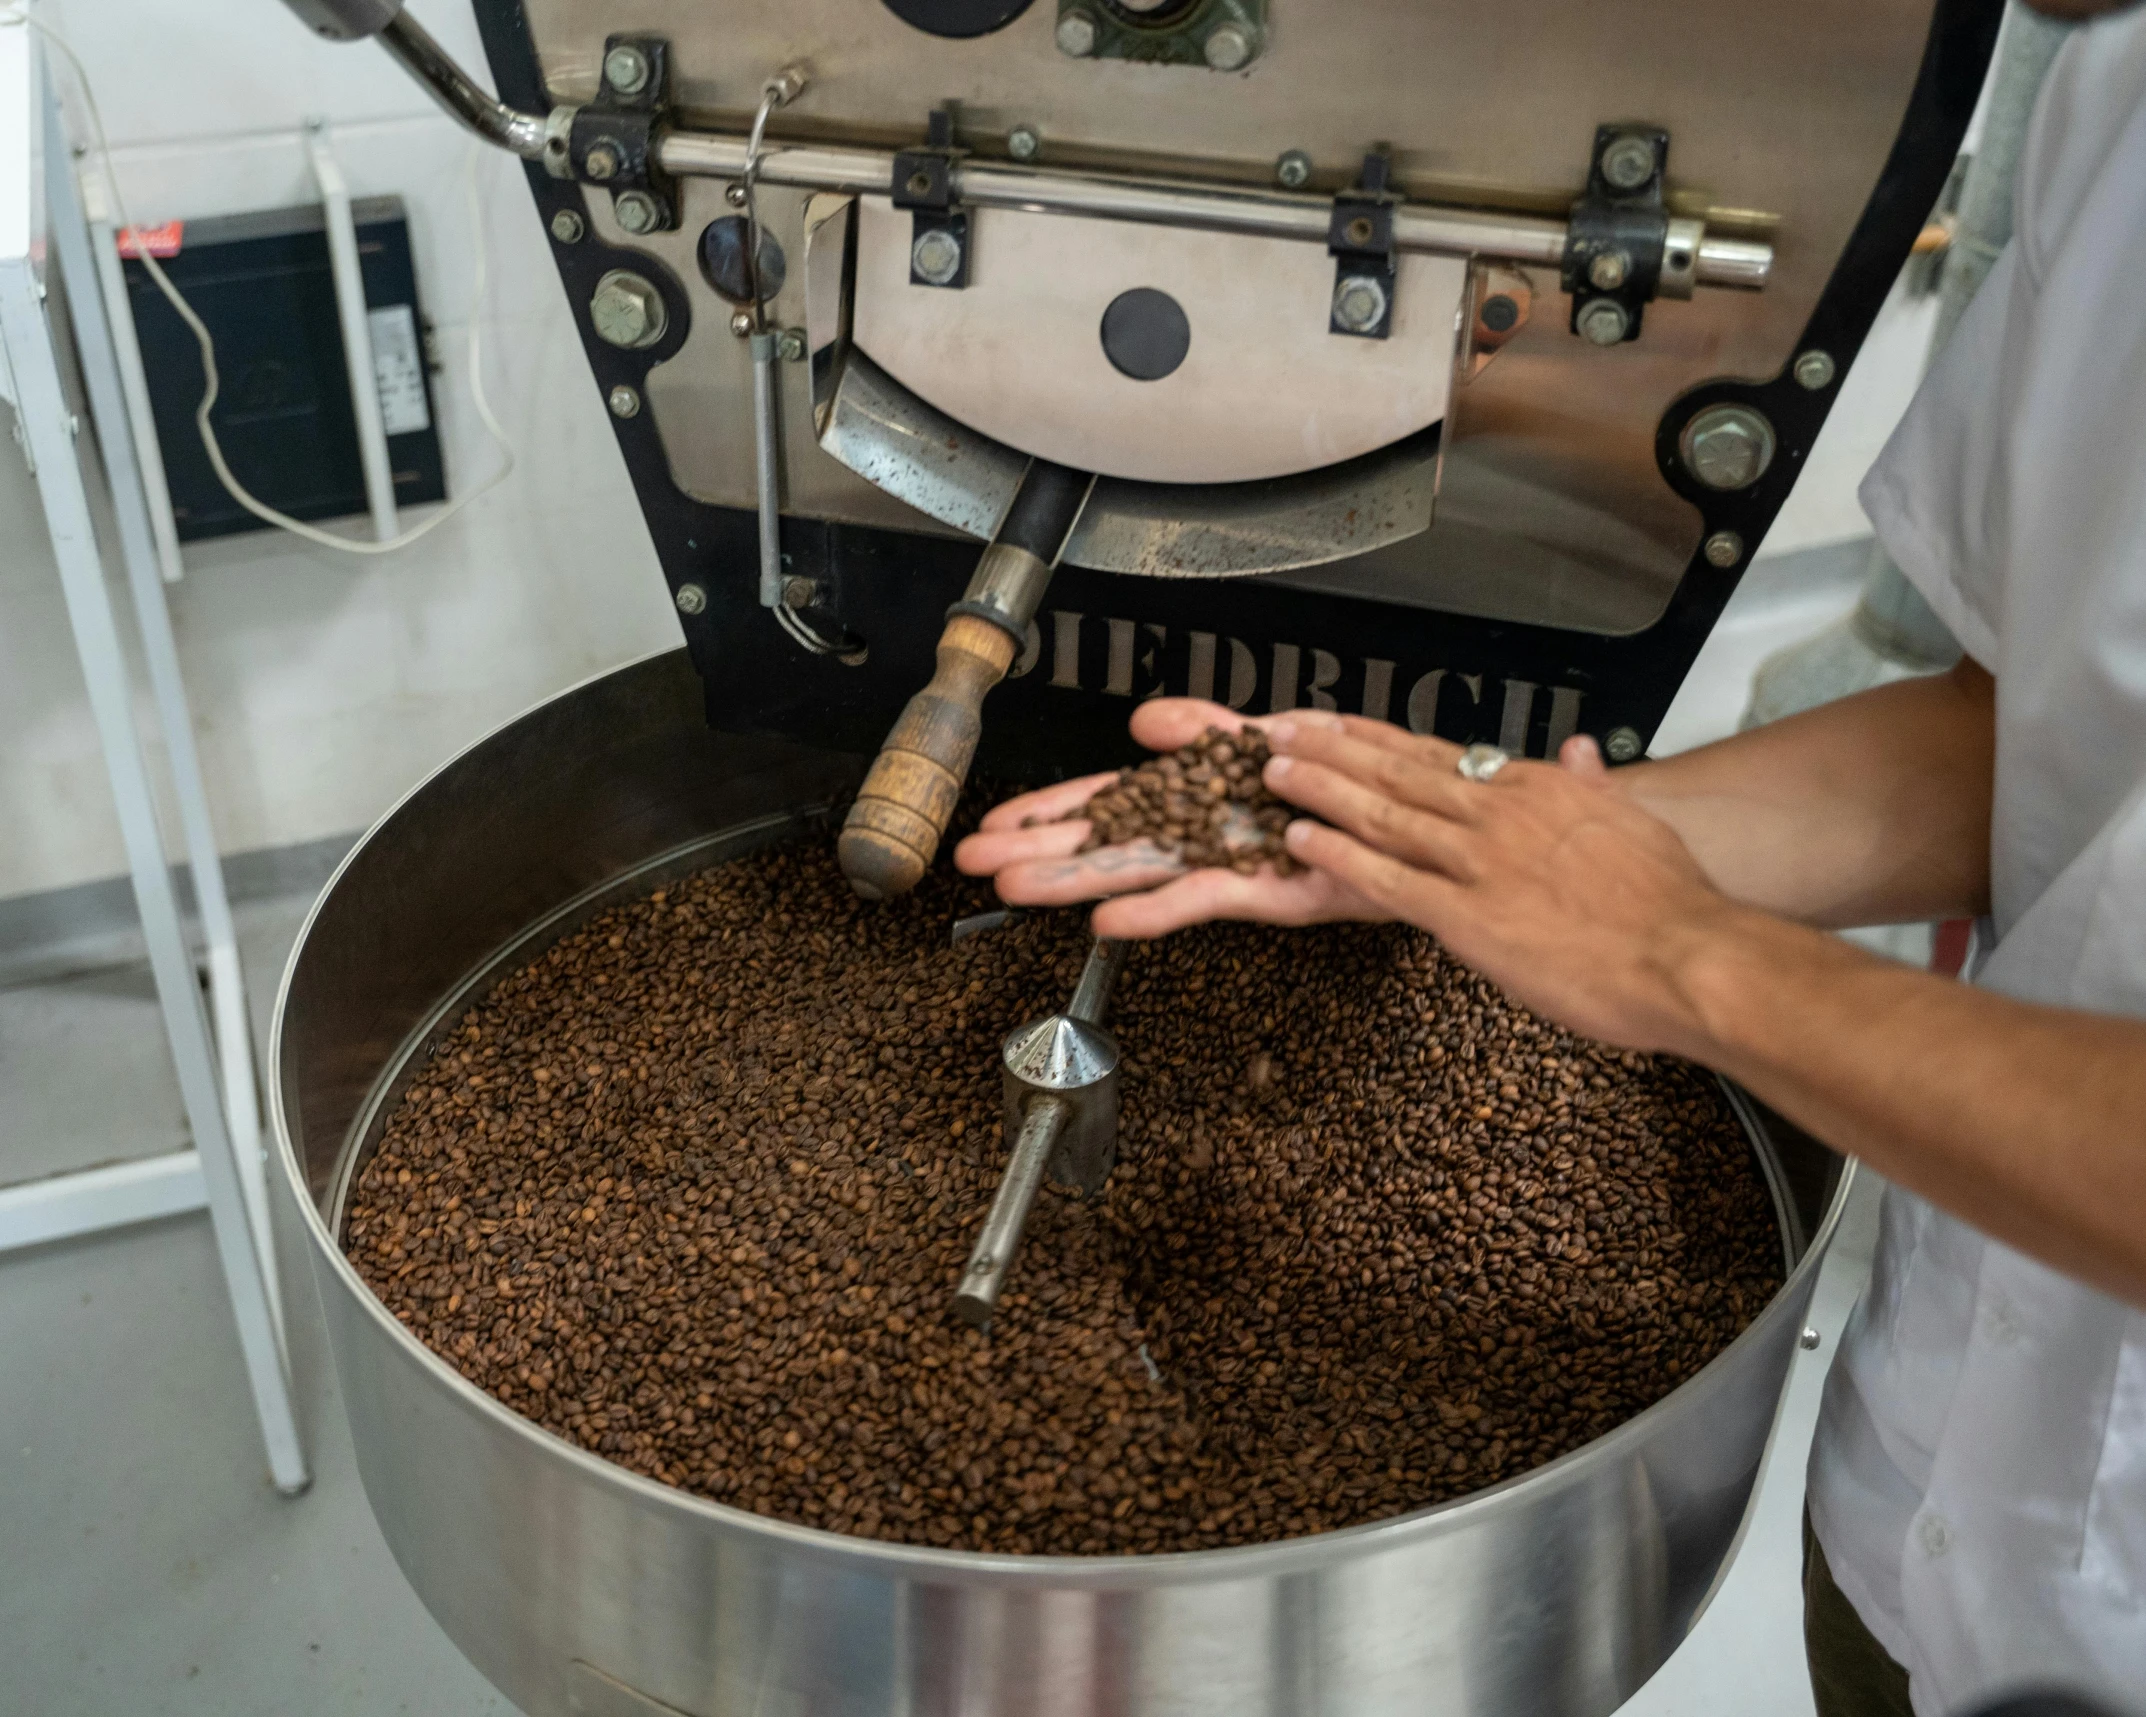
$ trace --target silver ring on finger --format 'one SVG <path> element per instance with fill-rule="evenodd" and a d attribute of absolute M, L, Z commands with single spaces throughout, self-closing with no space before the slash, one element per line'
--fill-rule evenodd
<path fill-rule="evenodd" d="M 1510 754 L 1497 746 L 1478 743 L 1464 749 L 1456 763 L 1457 772 L 1466 779 L 1481 783 L 1488 783 L 1512 760 Z"/>

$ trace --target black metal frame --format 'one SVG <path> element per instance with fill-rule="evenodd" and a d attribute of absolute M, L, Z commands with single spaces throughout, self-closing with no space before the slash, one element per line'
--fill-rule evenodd
<path fill-rule="evenodd" d="M 1197 651 L 1219 661 L 1217 693 L 1227 689 L 1233 639 L 1247 648 L 1257 671 L 1248 711 L 1283 705 L 1324 701 L 1404 719 L 1411 700 L 1454 740 L 1525 738 L 1537 754 L 1571 722 L 1602 738 L 1627 728 L 1642 746 L 1654 732 L 1793 484 L 1846 374 L 1950 172 L 1994 45 L 2004 0 L 1939 0 L 1910 104 L 1874 191 L 1795 349 L 1831 353 L 1837 379 L 1813 392 L 1786 371 L 1768 381 L 1709 381 L 1679 398 L 1661 419 L 1655 451 L 1664 478 L 1701 511 L 1705 537 L 1735 532 L 1746 558 L 1723 570 L 1697 552 L 1662 617 L 1641 632 L 1612 636 L 1472 617 L 1283 587 L 1265 579 L 1179 581 L 1060 569 L 1045 601 L 1039 653 L 990 698 L 977 766 L 1007 779 L 1047 779 L 1132 757 L 1125 721 L 1132 700 L 1157 690 L 1183 691 Z M 671 591 L 698 584 L 707 603 L 681 622 L 716 727 L 870 753 L 911 694 L 929 679 L 944 610 L 961 595 L 981 545 L 900 531 L 785 520 L 785 563 L 822 586 L 817 601 L 870 646 L 862 663 L 805 654 L 757 604 L 755 516 L 693 500 L 676 489 L 650 413 L 613 423 Z M 644 386 L 649 370 L 678 351 L 695 313 L 683 282 L 651 255 L 595 239 L 553 247 L 599 391 Z M 1677 457 L 1678 434 L 1694 412 L 1720 402 L 1750 403 L 1772 420 L 1779 449 L 1765 476 L 1748 490 L 1723 495 L 1692 482 Z M 669 329 L 654 348 L 624 352 L 595 338 L 585 308 L 601 274 L 625 266 L 659 283 L 667 299 Z M 549 107 L 520 0 L 474 0 L 498 93 L 525 112 Z M 528 176 L 542 217 L 582 208 L 582 189 L 529 164 Z"/>

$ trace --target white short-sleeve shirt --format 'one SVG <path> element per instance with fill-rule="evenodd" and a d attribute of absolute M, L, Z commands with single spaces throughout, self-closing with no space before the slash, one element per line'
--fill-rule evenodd
<path fill-rule="evenodd" d="M 1862 493 L 1885 547 L 1998 686 L 1992 866 L 1994 946 L 1975 981 L 2023 1000 L 2146 1018 L 2146 9 L 2081 29 L 2053 64 L 2021 163 L 2014 242 L 1968 310 Z M 1946 1717 L 2027 1682 L 2064 1684 L 2134 1709 L 2146 1702 L 2146 1314 L 2025 1257 L 1912 1196 L 1888 1192 L 1875 1274 L 1830 1377 L 1809 1476 L 1812 1520 L 1840 1587 L 1881 1642 L 1908 1669 L 1917 1717 Z"/>

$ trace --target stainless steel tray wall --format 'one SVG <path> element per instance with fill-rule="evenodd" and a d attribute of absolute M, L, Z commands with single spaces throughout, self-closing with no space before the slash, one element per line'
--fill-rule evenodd
<path fill-rule="evenodd" d="M 503 1408 L 422 1348 L 362 1285 L 332 1238 L 340 1179 L 409 1054 L 502 950 L 556 933 L 626 879 L 705 855 L 711 837 L 838 799 L 858 773 L 852 761 L 707 731 L 696 678 L 681 652 L 654 657 L 584 685 L 505 727 L 415 790 L 350 856 L 299 938 L 276 1014 L 272 1100 L 281 1167 L 298 1199 L 364 1483 L 383 1532 L 410 1581 L 453 1640 L 530 1717 L 681 1712 L 693 1717 L 1054 1717 L 1058 1714 L 1316 1713 L 1600 1717 L 1625 1700 L 1682 1638 L 1716 1579 L 1742 1519 L 1844 1179 L 1838 1158 L 1794 1134 L 1766 1136 L 1801 1257 L 1788 1285 L 1745 1334 L 1699 1376 L 1610 1436 L 1498 1490 L 1387 1523 L 1266 1547 L 1151 1558 L 995 1558 L 867 1543 L 777 1523 L 686 1496 L 594 1458 Z"/>

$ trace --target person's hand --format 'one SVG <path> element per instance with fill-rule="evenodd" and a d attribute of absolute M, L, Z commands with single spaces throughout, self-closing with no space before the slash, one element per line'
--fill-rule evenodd
<path fill-rule="evenodd" d="M 1215 867 L 1192 869 L 1148 840 L 1080 853 L 1092 827 L 1078 812 L 1094 794 L 1117 780 L 1116 771 L 1071 780 L 1015 798 L 993 809 L 955 852 L 956 867 L 968 874 L 993 876 L 1000 897 L 1015 905 L 1048 906 L 1100 900 L 1093 926 L 1099 936 L 1128 939 L 1160 936 L 1195 923 L 1218 919 L 1253 919 L 1284 925 L 1389 917 L 1328 873 L 1304 869 L 1284 878 L 1267 867 L 1248 875 Z M 1247 725 L 1269 727 L 1212 702 L 1165 697 L 1137 705 L 1130 724 L 1134 739 L 1157 753 L 1189 744 L 1212 726 L 1235 732 Z"/>
<path fill-rule="evenodd" d="M 1266 725 L 1274 752 L 1264 778 L 1274 792 L 1321 819 L 1293 821 L 1285 838 L 1294 857 L 1378 911 L 1419 926 L 1531 1008 L 1584 1035 L 1646 1050 L 1693 1050 L 1705 1036 L 1681 977 L 1685 958 L 1703 938 L 1744 912 L 1714 890 L 1676 833 L 1620 792 L 1590 738 L 1568 740 L 1556 765 L 1515 760 L 1485 783 L 1458 774 L 1461 747 L 1386 724 L 1313 712 L 1293 712 Z"/>

